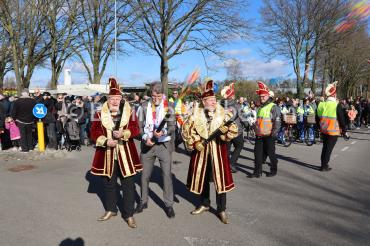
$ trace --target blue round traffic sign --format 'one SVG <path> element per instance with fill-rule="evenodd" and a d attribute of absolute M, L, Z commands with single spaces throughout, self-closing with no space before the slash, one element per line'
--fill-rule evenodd
<path fill-rule="evenodd" d="M 41 119 L 45 117 L 47 113 L 47 109 L 44 104 L 39 104 L 41 103 L 37 104 L 36 104 L 33 109 L 33 114 L 36 118 Z"/>

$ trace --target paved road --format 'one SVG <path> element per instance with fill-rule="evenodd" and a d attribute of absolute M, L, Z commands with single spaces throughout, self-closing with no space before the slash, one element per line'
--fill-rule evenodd
<path fill-rule="evenodd" d="M 321 150 L 321 144 L 309 147 L 302 144 L 294 144 L 288 148 L 278 146 L 279 162 L 278 176 L 271 178 L 249 179 L 245 176 L 252 171 L 253 163 L 253 146 L 246 142 L 240 159 L 239 172 L 234 175 L 237 188 L 228 195 L 227 211 L 232 224 L 223 225 L 212 212 L 194 216 L 189 214 L 198 200 L 184 188 L 189 158 L 185 154 L 174 153 L 176 162 L 173 168 L 175 189 L 177 201 L 175 205 L 176 218 L 169 220 L 163 210 L 162 194 L 159 168 L 154 169 L 151 197 L 148 209 L 136 216 L 138 229 L 129 229 L 123 220 L 118 216 L 107 222 L 97 222 L 96 219 L 104 212 L 99 196 L 101 192 L 101 184 L 99 179 L 88 174 L 93 152 L 93 148 L 86 148 L 81 152 L 73 152 L 43 160 L 26 156 L 18 158 L 8 158 L 5 153 L 0 153 L 0 245 L 33 245 L 37 246 L 50 245 L 83 245 L 87 246 L 118 245 L 289 245 L 369 245 L 370 239 L 370 170 L 369 166 L 370 154 L 370 130 L 362 129 L 354 133 L 350 141 L 339 140 L 334 150 L 331 163 L 333 171 L 325 173 L 317 171 Z M 36 169 L 20 172 L 12 172 L 7 169 L 21 164 L 34 165 Z M 215 201 L 213 193 L 211 199 Z"/>

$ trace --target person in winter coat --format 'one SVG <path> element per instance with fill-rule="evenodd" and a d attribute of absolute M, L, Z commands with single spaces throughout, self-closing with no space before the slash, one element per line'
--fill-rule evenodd
<path fill-rule="evenodd" d="M 43 103 L 47 109 L 47 113 L 45 117 L 43 119 L 47 132 L 48 142 L 47 147 L 51 149 L 58 149 L 57 139 L 56 122 L 56 116 L 55 99 L 50 96 L 52 95 L 48 92 L 44 92 L 43 95 Z"/>
<path fill-rule="evenodd" d="M 15 101 L 13 109 L 11 113 L 12 117 L 15 121 L 20 130 L 21 138 L 20 143 L 21 141 L 21 146 L 22 152 L 27 152 L 34 149 L 33 143 L 32 132 L 34 125 L 35 119 L 32 112 L 34 107 L 36 103 L 35 99 L 29 97 L 28 91 L 24 90 L 21 97 Z"/>
<path fill-rule="evenodd" d="M 10 133 L 10 138 L 12 142 L 13 150 L 19 150 L 20 146 L 20 140 L 21 136 L 20 135 L 20 131 L 18 127 L 12 117 L 7 117 L 5 120 L 5 127 Z"/>
<path fill-rule="evenodd" d="M 354 124 L 356 116 L 357 116 L 357 110 L 356 110 L 354 105 L 351 105 L 351 107 L 347 114 L 350 122 L 349 129 L 352 130 L 355 128 Z"/>

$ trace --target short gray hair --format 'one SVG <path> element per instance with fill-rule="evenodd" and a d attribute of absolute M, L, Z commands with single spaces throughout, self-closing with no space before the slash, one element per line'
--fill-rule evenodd
<path fill-rule="evenodd" d="M 164 90 L 161 82 L 155 82 L 151 84 L 151 95 L 154 92 L 158 94 L 163 94 L 164 92 Z"/>
<path fill-rule="evenodd" d="M 23 89 L 21 93 L 22 96 L 29 96 L 29 92 L 28 89 Z"/>

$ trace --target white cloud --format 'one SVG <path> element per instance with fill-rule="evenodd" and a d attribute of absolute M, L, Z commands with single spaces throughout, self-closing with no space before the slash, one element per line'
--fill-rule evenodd
<path fill-rule="evenodd" d="M 246 60 L 243 60 L 232 58 L 228 59 L 221 63 L 213 64 L 212 68 L 216 70 L 221 69 L 227 69 L 227 67 L 237 64 L 241 67 L 241 71 L 243 72 L 243 76 L 247 77 L 248 79 L 269 78 L 280 77 L 284 77 L 291 71 L 288 63 L 282 60 L 274 59 L 270 61 L 265 61 L 254 58 Z"/>
<path fill-rule="evenodd" d="M 141 73 L 132 73 L 129 75 L 129 79 L 135 81 L 142 79 L 143 79 L 144 75 Z"/>
<path fill-rule="evenodd" d="M 247 48 L 243 48 L 245 49 L 237 49 L 227 50 L 223 52 L 224 55 L 229 56 L 246 56 L 250 54 L 251 50 Z"/>
<path fill-rule="evenodd" d="M 82 62 L 78 61 L 73 61 L 75 62 L 70 63 L 65 66 L 65 68 L 67 68 L 71 69 L 71 72 L 74 73 L 81 73 L 86 74 L 87 72 L 85 68 L 85 67 Z M 90 62 L 88 65 L 88 68 L 91 70 L 89 71 L 93 71 L 93 66 Z"/>
<path fill-rule="evenodd" d="M 242 65 L 243 71 L 247 77 L 252 78 L 268 78 L 282 76 L 286 75 L 288 68 L 288 66 L 285 61 L 275 59 L 268 62 L 266 62 L 259 60 L 255 59 L 251 59 L 251 60 L 242 61 Z"/>

